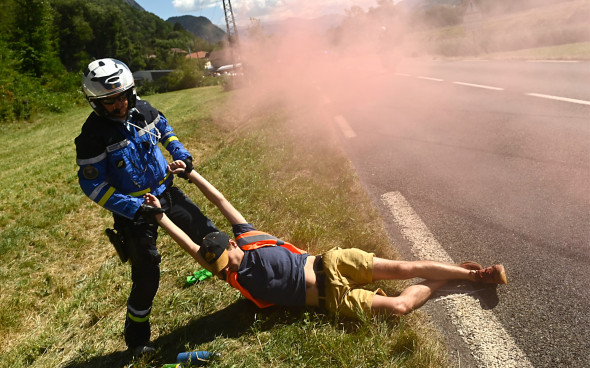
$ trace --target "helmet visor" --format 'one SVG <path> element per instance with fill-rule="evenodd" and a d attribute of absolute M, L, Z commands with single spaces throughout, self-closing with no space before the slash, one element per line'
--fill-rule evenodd
<path fill-rule="evenodd" d="M 99 100 L 103 105 L 112 105 L 116 102 L 123 102 L 128 99 L 128 93 L 126 92 L 124 92 L 116 96 L 112 97 L 103 98 Z"/>

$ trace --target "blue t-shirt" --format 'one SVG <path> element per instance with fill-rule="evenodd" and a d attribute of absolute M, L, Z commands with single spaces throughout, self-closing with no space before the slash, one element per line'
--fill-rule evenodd
<path fill-rule="evenodd" d="M 308 254 L 296 254 L 281 246 L 267 246 L 252 250 L 245 251 L 243 260 L 239 266 L 237 280 L 254 298 L 267 302 L 279 305 L 292 306 L 305 306 L 306 289 L 304 268 Z M 235 237 L 248 231 L 257 230 L 250 224 L 239 224 L 232 227 Z"/>

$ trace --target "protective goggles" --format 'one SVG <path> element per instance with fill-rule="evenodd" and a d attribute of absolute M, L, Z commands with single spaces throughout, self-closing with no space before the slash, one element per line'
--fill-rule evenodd
<path fill-rule="evenodd" d="M 100 99 L 100 102 L 104 105 L 112 105 L 116 102 L 118 101 L 121 102 L 125 101 L 128 97 L 127 91 L 117 96 Z"/>

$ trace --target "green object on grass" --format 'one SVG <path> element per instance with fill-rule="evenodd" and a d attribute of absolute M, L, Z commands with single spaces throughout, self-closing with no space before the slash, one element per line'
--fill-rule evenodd
<path fill-rule="evenodd" d="M 208 278 L 212 276 L 213 276 L 212 273 L 205 269 L 200 269 L 202 270 L 196 271 L 192 274 L 193 275 L 187 276 L 186 284 L 188 285 L 192 285 L 199 282 L 203 281 Z"/>

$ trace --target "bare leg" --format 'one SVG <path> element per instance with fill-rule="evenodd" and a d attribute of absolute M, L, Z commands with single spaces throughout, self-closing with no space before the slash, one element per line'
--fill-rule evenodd
<path fill-rule="evenodd" d="M 371 310 L 373 314 L 397 315 L 404 315 L 418 308 L 424 304 L 437 289 L 444 285 L 448 281 L 444 280 L 428 280 L 421 283 L 413 285 L 407 288 L 398 296 L 390 297 L 379 295 L 375 295 L 371 306 Z"/>
<path fill-rule="evenodd" d="M 473 281 L 474 277 L 469 270 L 463 268 L 456 265 L 433 261 L 401 261 L 391 260 L 375 257 L 373 259 L 373 281 L 380 280 L 422 278 L 430 280 L 445 280 L 460 279 Z"/>

